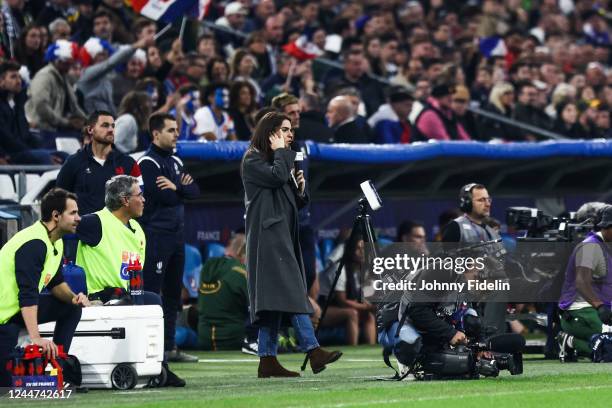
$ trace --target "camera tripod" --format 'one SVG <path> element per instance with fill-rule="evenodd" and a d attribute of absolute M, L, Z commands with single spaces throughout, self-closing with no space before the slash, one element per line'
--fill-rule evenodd
<path fill-rule="evenodd" d="M 360 198 L 358 206 L 358 213 L 354 220 L 350 236 L 348 242 L 352 242 L 360 233 L 363 238 L 365 246 L 366 245 L 370 244 L 373 253 L 371 254 L 375 257 L 377 256 L 376 241 L 376 237 L 371 224 L 371 219 L 368 213 L 368 201 L 364 198 Z M 333 282 L 330 287 L 330 291 L 326 298 L 319 322 L 323 322 L 332 299 L 334 295 L 334 290 L 339 279 L 341 272 L 345 265 L 344 261 L 345 257 L 343 256 L 340 261 L 335 274 Z M 301 371 L 304 371 L 307 365 L 309 357 L 308 352 L 301 367 Z M 315 337 L 319 337 L 318 336 L 321 325 L 320 323 L 315 332 Z M 361 288 L 360 290 L 359 298 L 361 298 Z"/>

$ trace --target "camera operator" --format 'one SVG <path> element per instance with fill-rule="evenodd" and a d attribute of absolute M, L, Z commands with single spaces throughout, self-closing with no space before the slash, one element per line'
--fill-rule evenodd
<path fill-rule="evenodd" d="M 603 325 L 612 325 L 612 312 L 610 308 L 612 300 L 612 266 L 612 254 L 608 243 L 612 241 L 612 206 L 606 206 L 601 211 L 601 220 L 595 224 L 595 228 L 574 250 L 569 260 L 559 303 L 561 311 L 561 326 L 563 331 L 559 333 L 558 338 L 560 348 L 559 357 L 562 362 L 574 359 L 578 355 L 589 356 L 591 352 L 589 341 L 593 335 L 602 333 Z"/>
<path fill-rule="evenodd" d="M 442 232 L 442 242 L 457 242 L 467 244 L 482 242 L 499 239 L 500 237 L 499 233 L 489 226 L 486 222 L 490 216 L 492 200 L 485 186 L 477 183 L 471 183 L 461 187 L 459 198 L 460 202 L 459 207 L 464 214 L 449 223 Z M 496 302 L 486 302 L 483 308 L 483 327 L 495 327 L 495 333 L 505 333 L 505 323 L 506 303 Z M 484 248 L 486 252 L 493 252 L 498 249 L 498 245 L 491 245 Z"/>

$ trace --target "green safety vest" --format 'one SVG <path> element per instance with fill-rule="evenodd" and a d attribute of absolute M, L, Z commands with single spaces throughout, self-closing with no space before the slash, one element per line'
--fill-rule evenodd
<path fill-rule="evenodd" d="M 131 230 L 106 208 L 94 213 L 99 217 L 102 228 L 102 238 L 96 246 L 92 247 L 79 241 L 78 245 L 76 263 L 85 270 L 88 293 L 93 294 L 110 287 L 128 289 L 129 277 L 128 266 L 137 261 L 144 266 L 146 240 L 144 232 L 138 222 L 130 219 L 130 226 L 135 232 Z"/>
<path fill-rule="evenodd" d="M 58 271 L 63 257 L 63 240 L 56 241 L 55 248 L 49 238 L 47 229 L 41 221 L 36 223 L 20 231 L 4 245 L 0 251 L 0 324 L 4 324 L 20 311 L 18 296 L 19 291 L 15 273 L 15 256 L 17 251 L 27 242 L 39 239 L 45 243 L 46 247 L 46 255 L 38 286 L 39 293 L 48 284 Z"/>

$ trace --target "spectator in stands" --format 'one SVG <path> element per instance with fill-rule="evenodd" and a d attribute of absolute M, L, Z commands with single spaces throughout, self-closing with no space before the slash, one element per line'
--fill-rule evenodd
<path fill-rule="evenodd" d="M 276 72 L 264 80 L 261 84 L 262 91 L 265 101 L 270 101 L 279 94 L 284 93 L 289 93 L 295 95 L 299 95 L 303 82 L 303 77 L 312 76 L 309 62 L 304 62 L 300 63 L 291 56 L 285 53 L 278 54 L 276 64 L 277 68 Z"/>
<path fill-rule="evenodd" d="M 246 18 L 248 14 L 248 11 L 240 1 L 234 1 L 227 4 L 224 9 L 224 15 L 215 21 L 216 24 L 241 32 L 245 31 L 246 25 Z M 218 40 L 226 55 L 233 55 L 236 50 L 242 46 L 244 39 L 240 36 L 220 31 L 217 35 Z"/>
<path fill-rule="evenodd" d="M 97 8 L 96 12 L 104 11 L 110 15 L 113 30 L 112 37 L 113 35 L 113 40 L 121 44 L 129 44 L 135 41 L 135 36 L 132 30 L 132 23 L 133 17 L 131 12 L 122 0 L 102 0 L 102 3 Z"/>
<path fill-rule="evenodd" d="M 106 41 L 110 44 L 114 44 L 115 41 L 117 41 L 113 36 L 113 24 L 111 20 L 111 15 L 106 11 L 98 9 L 93 16 L 93 36 Z M 88 40 L 85 38 L 84 42 Z"/>
<path fill-rule="evenodd" d="M 514 119 L 543 129 L 550 129 L 551 126 L 550 119 L 543 109 L 538 106 L 538 90 L 532 82 L 520 82 L 517 86 L 518 101 L 515 108 L 514 115 Z M 520 140 L 525 141 L 537 141 L 539 136 L 526 131 L 522 131 Z"/>
<path fill-rule="evenodd" d="M 58 40 L 47 49 L 46 58 L 50 63 L 39 71 L 33 78 L 28 91 L 29 99 L 26 104 L 26 115 L 29 119 L 31 126 L 46 132 L 44 136 L 43 146 L 54 147 L 55 143 L 54 132 L 79 132 L 84 124 L 85 114 L 78 106 L 76 94 L 67 82 L 66 75 L 73 64 L 76 56 L 76 44 L 62 40 Z"/>
<path fill-rule="evenodd" d="M 441 83 L 433 87 L 432 91 L 432 95 L 428 100 L 426 105 L 414 122 L 414 136 L 413 140 L 425 140 L 429 139 L 444 140 L 470 140 L 469 136 L 463 127 L 458 121 L 451 108 L 452 95 L 455 88 L 447 83 Z"/>
<path fill-rule="evenodd" d="M 69 21 L 71 16 L 74 15 L 76 10 L 72 6 L 70 0 L 49 0 L 46 4 L 44 8 L 38 13 L 36 20 L 36 25 L 46 27 L 53 21 L 58 18 L 61 18 Z"/>
<path fill-rule="evenodd" d="M 509 82 L 499 82 L 493 86 L 489 98 L 489 104 L 483 109 L 495 114 L 504 116 L 508 119 L 512 118 L 514 110 L 514 88 Z M 519 140 L 521 130 L 512 126 L 503 123 L 497 120 L 481 117 L 479 123 L 479 134 L 483 140 L 499 139 L 508 141 Z"/>
<path fill-rule="evenodd" d="M 410 89 L 416 87 L 416 81 L 424 75 L 424 68 L 421 59 L 415 58 L 409 58 L 403 65 L 400 71 L 396 76 L 391 79 L 391 82 L 395 85 L 399 85 L 407 87 Z"/>
<path fill-rule="evenodd" d="M 346 242 L 344 254 L 344 265 L 334 290 L 333 304 L 337 307 L 356 310 L 359 316 L 359 331 L 364 343 L 372 345 L 376 343 L 375 306 L 366 301 L 360 301 L 360 281 L 358 277 L 358 273 L 364 260 L 364 239 L 358 236 L 352 240 Z"/>
<path fill-rule="evenodd" d="M 375 142 L 386 144 L 405 144 L 411 142 L 411 126 L 408 120 L 414 99 L 411 93 L 405 88 L 398 86 L 394 86 L 389 92 L 388 103 L 381 105 L 376 113 L 369 118 L 368 124 L 372 130 Z"/>
<path fill-rule="evenodd" d="M 347 52 L 344 56 L 344 70 L 339 76 L 328 78 L 325 84 L 325 90 L 328 97 L 340 88 L 347 87 L 354 87 L 358 89 L 366 106 L 367 115 L 373 114 L 384 101 L 384 91 L 380 84 L 370 79 L 366 73 L 366 62 L 362 52 Z"/>
<path fill-rule="evenodd" d="M 233 120 L 226 111 L 229 106 L 229 90 L 226 83 L 213 83 L 207 86 L 203 95 L 201 95 L 201 102 L 202 106 L 194 113 L 195 127 L 193 131 L 201 140 L 213 141 L 230 140 L 236 140 L 236 135 Z"/>
<path fill-rule="evenodd" d="M 337 143 L 370 143 L 370 137 L 368 133 L 355 122 L 355 113 L 354 108 L 350 100 L 344 96 L 336 96 L 329 102 L 326 115 L 328 125 L 334 132 L 334 139 L 330 142 Z"/>
<path fill-rule="evenodd" d="M 299 100 L 300 106 L 300 126 L 295 135 L 296 140 L 311 140 L 318 142 L 329 143 L 334 137 L 334 132 L 325 124 L 325 115 L 320 109 L 320 102 L 317 95 L 304 93 Z"/>
<path fill-rule="evenodd" d="M 409 118 L 410 123 L 414 124 L 418 116 L 424 108 L 427 103 L 427 101 L 431 95 L 431 85 L 426 77 L 416 77 L 415 83 L 414 98 L 415 98 Z"/>
<path fill-rule="evenodd" d="M 491 90 L 493 85 L 492 76 L 492 69 L 486 66 L 478 67 L 477 75 L 471 87 L 470 92 L 471 99 L 476 106 L 481 108 L 485 107 L 488 103 Z"/>
<path fill-rule="evenodd" d="M 563 136 L 573 139 L 582 139 L 588 136 L 578 121 L 578 113 L 576 105 L 572 102 L 562 102 L 557 105 L 557 118 L 553 127 L 553 131 Z"/>
<path fill-rule="evenodd" d="M 71 30 L 73 33 L 72 40 L 82 45 L 88 39 L 94 35 L 93 30 L 94 24 L 93 19 L 94 13 L 93 0 L 74 0 L 74 3 L 78 11 L 78 16 L 72 24 Z M 99 39 L 101 38 L 98 34 Z"/>
<path fill-rule="evenodd" d="M 292 125 L 292 129 L 294 129 L 294 136 L 300 126 L 300 117 L 301 109 L 298 98 L 292 94 L 288 93 L 281 93 L 273 98 L 271 101 L 271 106 L 280 112 L 285 114 L 290 118 Z"/>
<path fill-rule="evenodd" d="M 27 67 L 31 78 L 41 69 L 45 66 L 44 57 L 44 50 L 42 46 L 40 27 L 31 25 L 24 28 L 20 37 L 15 52 L 15 58 L 21 65 L 25 65 Z"/>
<path fill-rule="evenodd" d="M 355 120 L 358 126 L 364 130 L 369 135 L 371 131 L 366 118 L 366 108 L 364 103 L 361 97 L 359 90 L 353 87 L 348 87 L 339 89 L 334 96 L 346 96 L 350 100 L 354 110 L 355 114 Z"/>
<path fill-rule="evenodd" d="M 2 42 L 6 47 L 6 57 L 10 57 L 13 49 L 15 49 L 24 27 L 33 23 L 33 18 L 30 11 L 26 8 L 26 4 L 25 0 L 6 0 L 1 8 L 0 17 L 2 24 L 0 24 L 0 32 L 2 32 Z"/>
<path fill-rule="evenodd" d="M 0 65 L 0 161 L 4 164 L 12 163 L 17 164 L 60 164 L 67 155 L 50 150 L 38 149 L 39 143 L 29 130 L 29 126 L 25 114 L 26 91 L 22 87 L 22 82 L 19 72 L 20 66 L 13 62 L 5 62 Z"/>
<path fill-rule="evenodd" d="M 70 40 L 71 34 L 71 27 L 65 19 L 58 18 L 53 21 L 49 26 L 50 41 L 53 42 L 57 41 L 59 39 Z"/>
<path fill-rule="evenodd" d="M 253 55 L 245 49 L 238 49 L 233 57 L 231 67 L 231 75 L 233 81 L 245 81 L 250 83 L 256 91 L 256 101 L 259 103 L 262 99 L 262 92 L 258 81 L 255 80 L 253 75 L 257 66 L 257 63 Z"/>
<path fill-rule="evenodd" d="M 130 46 L 124 46 L 115 52 L 106 41 L 92 37 L 85 43 L 81 51 L 81 60 L 86 67 L 77 83 L 77 87 L 82 94 L 84 99 L 84 107 L 87 113 L 97 110 L 104 110 L 114 114 L 116 111 L 116 107 L 113 101 L 113 86 L 110 77 L 112 71 L 132 58 L 139 48 L 143 48 L 154 43 L 153 36 L 140 39 Z"/>
<path fill-rule="evenodd" d="M 201 98 L 200 93 L 200 88 L 193 84 L 187 84 L 180 87 L 177 92 L 179 96 L 174 108 L 169 111 L 170 114 L 177 118 L 177 123 L 179 127 L 179 140 L 197 140 L 198 136 L 193 132 L 196 124 L 194 116 L 195 112 L 201 107 L 200 102 Z"/>
<path fill-rule="evenodd" d="M 114 146 L 121 152 L 127 154 L 135 152 L 141 152 L 147 149 L 150 144 L 150 139 L 148 133 L 148 119 L 152 112 L 152 100 L 146 92 L 130 91 L 125 95 L 118 108 L 118 116 L 115 122 L 115 139 Z"/>
<path fill-rule="evenodd" d="M 480 138 L 479 133 L 478 135 L 477 121 L 473 114 L 468 109 L 470 102 L 470 95 L 468 89 L 462 85 L 456 85 L 451 100 L 451 108 L 459 124 L 464 128 L 466 132 L 472 140 L 479 140 Z"/>
<path fill-rule="evenodd" d="M 415 249 L 416 248 L 422 253 L 427 255 L 429 252 L 426 245 L 427 239 L 426 231 L 425 230 L 425 226 L 421 223 L 409 220 L 405 220 L 398 226 L 397 233 L 396 242 L 404 242 L 413 244 Z"/>
<path fill-rule="evenodd" d="M 271 75 L 272 71 L 272 63 L 266 47 L 266 42 L 263 33 L 258 31 L 251 34 L 247 39 L 245 43 L 246 49 L 256 58 L 256 66 L 257 68 L 254 74 L 254 77 L 259 80 L 265 79 Z"/>
<path fill-rule="evenodd" d="M 124 66 L 120 65 L 117 69 L 119 72 L 112 77 L 111 82 L 113 93 L 113 103 L 117 108 L 126 94 L 134 89 L 137 82 L 141 79 L 145 69 L 147 61 L 146 52 L 142 49 L 138 48 Z"/>
<path fill-rule="evenodd" d="M 137 177 L 141 175 L 139 166 L 132 158 L 118 151 L 113 148 L 115 122 L 114 117 L 110 112 L 94 111 L 88 117 L 86 126 L 87 132 L 91 137 L 91 143 L 69 157 L 61 168 L 56 181 L 57 186 L 77 194 L 77 200 L 81 214 L 89 214 L 104 208 L 105 182 L 115 175 L 126 174 Z"/>
<path fill-rule="evenodd" d="M 204 33 L 199 37 L 197 41 L 196 50 L 197 54 L 205 58 L 207 64 L 211 59 L 219 57 L 219 53 L 216 38 L 214 34 L 208 33 Z"/>
<path fill-rule="evenodd" d="M 205 350 L 240 350 L 245 336 L 245 325 L 248 320 L 248 309 L 249 305 L 245 261 L 246 255 L 245 234 L 236 234 L 229 242 L 225 250 L 225 256 L 208 259 L 202 268 L 198 298 L 198 347 Z"/>
<path fill-rule="evenodd" d="M 218 57 L 210 60 L 209 61 L 206 67 L 206 76 L 208 80 L 208 83 L 212 83 L 227 82 L 229 78 L 230 73 L 230 69 L 229 64 L 222 58 Z"/>
<path fill-rule="evenodd" d="M 257 110 L 256 91 L 250 83 L 245 81 L 234 81 L 230 89 L 229 96 L 229 107 L 228 111 L 234 123 L 236 134 L 238 140 L 250 140 L 255 125 L 254 120 L 254 115 Z"/>
<path fill-rule="evenodd" d="M 611 123 L 610 118 L 610 109 L 608 105 L 604 103 L 600 103 L 597 108 L 597 111 L 594 122 L 594 131 L 591 137 L 598 138 L 603 138 L 608 139 L 612 138 L 612 130 L 610 126 Z"/>
<path fill-rule="evenodd" d="M 144 155 L 138 160 L 142 172 L 144 196 L 147 204 L 140 220 L 146 236 L 147 246 L 143 274 L 145 290 L 161 294 L 164 313 L 164 348 L 167 361 L 184 362 L 198 362 L 197 357 L 188 355 L 178 351 L 175 342 L 177 311 L 181 305 L 181 297 L 182 279 L 185 261 L 184 222 L 184 206 L 185 200 L 196 198 L 200 193 L 198 186 L 184 168 L 182 161 L 173 155 L 180 131 L 173 115 L 156 113 L 149 118 L 148 125 L 152 143 Z"/>

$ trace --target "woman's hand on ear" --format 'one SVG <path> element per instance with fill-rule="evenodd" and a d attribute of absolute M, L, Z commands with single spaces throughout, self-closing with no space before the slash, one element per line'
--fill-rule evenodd
<path fill-rule="evenodd" d="M 271 149 L 274 151 L 280 148 L 284 148 L 285 146 L 285 142 L 280 132 L 274 132 L 269 138 L 269 139 L 271 143 Z"/>

